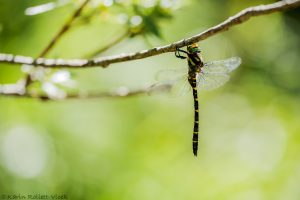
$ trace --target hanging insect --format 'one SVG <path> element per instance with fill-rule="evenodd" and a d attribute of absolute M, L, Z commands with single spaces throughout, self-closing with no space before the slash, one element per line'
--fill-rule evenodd
<path fill-rule="evenodd" d="M 233 57 L 225 60 L 215 61 L 204 63 L 201 56 L 201 52 L 199 48 L 197 42 L 187 46 L 187 51 L 177 48 L 175 52 L 175 57 L 182 59 L 187 59 L 188 63 L 188 73 L 183 75 L 181 70 L 177 71 L 171 70 L 165 70 L 159 73 L 160 77 L 164 77 L 167 75 L 168 79 L 173 77 L 173 85 L 180 80 L 188 81 L 191 89 L 192 87 L 194 102 L 194 123 L 192 143 L 193 151 L 193 155 L 197 156 L 198 146 L 199 118 L 198 90 L 209 90 L 214 89 L 219 87 L 225 83 L 229 80 L 229 73 L 238 67 L 241 63 L 241 59 L 238 57 Z M 186 55 L 182 55 L 182 53 Z"/>

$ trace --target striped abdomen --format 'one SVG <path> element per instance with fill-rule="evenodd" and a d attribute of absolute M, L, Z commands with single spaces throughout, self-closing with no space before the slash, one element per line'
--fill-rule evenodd
<path fill-rule="evenodd" d="M 194 120 L 193 137 L 192 141 L 193 149 L 193 153 L 196 157 L 197 156 L 198 146 L 198 142 L 199 122 L 199 114 L 198 101 L 198 97 L 196 83 L 196 74 L 194 73 L 189 75 L 189 82 L 193 90 L 194 106 Z"/>

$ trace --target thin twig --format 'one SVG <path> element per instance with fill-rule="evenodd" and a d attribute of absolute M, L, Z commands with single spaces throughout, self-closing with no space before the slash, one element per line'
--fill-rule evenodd
<path fill-rule="evenodd" d="M 71 25 L 77 17 L 79 17 L 83 9 L 87 4 L 90 0 L 85 0 L 81 6 L 75 11 L 71 17 L 63 26 L 58 32 L 52 39 L 50 42 L 44 49 L 40 54 L 38 57 L 44 57 L 53 47 L 62 36 L 70 29 Z"/>
<path fill-rule="evenodd" d="M 81 6 L 75 11 L 71 17 L 63 26 L 58 32 L 52 39 L 49 43 L 42 51 L 39 55 L 38 57 L 44 57 L 54 46 L 63 35 L 70 29 L 71 25 L 77 17 L 79 17 L 83 9 L 87 4 L 90 0 L 85 0 Z M 32 80 L 30 74 L 27 74 L 27 75 L 25 79 L 25 88 L 27 88 L 32 82 Z"/>
<path fill-rule="evenodd" d="M 233 26 L 240 24 L 246 21 L 252 17 L 257 16 L 268 14 L 281 11 L 292 9 L 300 6 L 300 0 L 285 0 L 270 4 L 251 7 L 245 9 L 221 23 L 201 33 L 186 39 L 181 40 L 165 46 L 157 47 L 148 50 L 144 50 L 139 52 L 105 57 L 101 57 L 89 60 L 85 59 L 73 59 L 69 60 L 61 59 L 51 59 L 39 58 L 35 60 L 31 57 L 27 57 L 23 56 L 8 54 L 0 54 L 0 63 L 19 64 L 23 64 L 36 65 L 53 68 L 63 67 L 64 68 L 83 68 L 99 66 L 106 67 L 111 64 L 116 63 L 134 60 L 141 59 L 169 52 L 173 52 L 178 48 L 186 46 L 190 44 L 204 40 L 208 38 L 221 32 L 229 30 Z"/>
<path fill-rule="evenodd" d="M 130 36 L 131 32 L 130 31 L 126 31 L 126 32 L 116 38 L 108 44 L 92 53 L 85 57 L 88 58 L 93 58 L 98 55 L 106 51 L 114 46 L 118 44 L 122 41 L 129 36 Z"/>

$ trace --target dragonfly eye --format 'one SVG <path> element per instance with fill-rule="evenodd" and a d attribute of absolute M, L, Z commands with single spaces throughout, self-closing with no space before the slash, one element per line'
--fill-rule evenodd
<path fill-rule="evenodd" d="M 188 49 L 187 49 L 189 53 L 199 53 L 202 51 L 198 48 L 192 48 L 188 47 Z"/>
<path fill-rule="evenodd" d="M 201 53 L 201 50 L 197 48 L 198 49 L 193 49 L 192 48 L 191 53 Z"/>

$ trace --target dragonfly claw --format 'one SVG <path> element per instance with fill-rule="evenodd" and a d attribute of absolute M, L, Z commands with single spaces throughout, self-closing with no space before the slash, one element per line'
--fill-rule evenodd
<path fill-rule="evenodd" d="M 176 47 L 175 56 L 178 58 L 182 59 L 186 59 L 187 57 L 181 55 L 180 52 L 186 53 L 187 55 L 187 52 L 178 48 L 179 47 Z"/>

